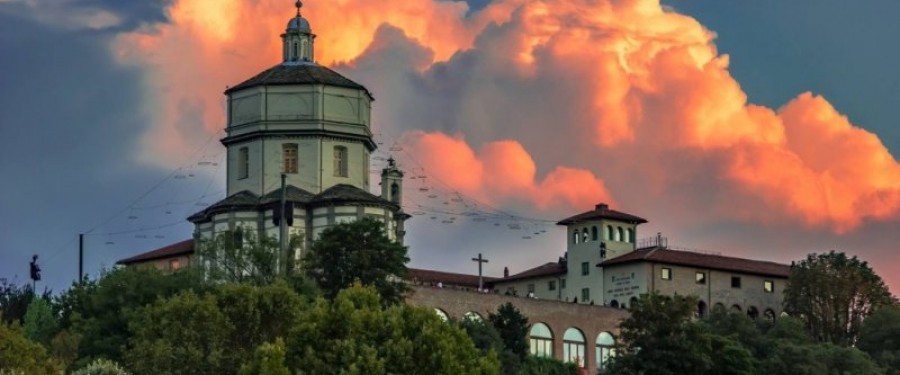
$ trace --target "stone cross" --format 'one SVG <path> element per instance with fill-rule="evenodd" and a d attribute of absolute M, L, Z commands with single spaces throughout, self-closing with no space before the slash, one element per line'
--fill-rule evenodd
<path fill-rule="evenodd" d="M 477 258 L 472 258 L 472 261 L 478 262 L 478 275 L 479 291 L 480 293 L 483 289 L 482 265 L 482 264 L 488 262 L 488 259 L 483 258 L 481 253 L 479 253 Z"/>

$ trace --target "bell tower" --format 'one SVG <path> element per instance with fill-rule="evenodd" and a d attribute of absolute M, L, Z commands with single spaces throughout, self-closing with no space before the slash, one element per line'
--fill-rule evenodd
<path fill-rule="evenodd" d="M 298 0 L 295 4 L 297 11 L 295 17 L 290 20 L 285 33 L 281 35 L 283 43 L 283 63 L 305 63 L 314 62 L 314 42 L 315 36 L 312 32 L 309 22 L 301 16 L 302 1 Z"/>

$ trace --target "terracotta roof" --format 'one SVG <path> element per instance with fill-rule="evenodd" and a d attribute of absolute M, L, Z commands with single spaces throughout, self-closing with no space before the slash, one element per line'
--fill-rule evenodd
<path fill-rule="evenodd" d="M 478 276 L 465 274 L 453 273 L 439 271 L 420 269 L 408 268 L 408 279 L 414 282 L 431 284 L 435 284 L 439 282 L 446 286 L 458 286 L 478 288 Z M 486 285 L 498 279 L 497 278 L 484 276 L 483 281 Z"/>
<path fill-rule="evenodd" d="M 190 255 L 194 253 L 194 239 L 190 239 L 179 242 L 154 250 L 147 252 L 128 258 L 117 261 L 116 264 L 126 265 L 153 260 L 162 259 L 185 255 Z"/>
<path fill-rule="evenodd" d="M 497 279 L 496 282 L 501 283 L 511 281 L 534 278 L 563 275 L 565 274 L 567 270 L 565 266 L 558 262 L 549 262 L 534 268 L 503 278 Z"/>
<path fill-rule="evenodd" d="M 641 249 L 603 262 L 597 266 L 605 267 L 622 264 L 645 261 L 650 262 L 728 271 L 787 278 L 790 273 L 790 266 L 785 264 L 718 255 L 707 254 L 654 247 L 654 248 Z"/>
<path fill-rule="evenodd" d="M 278 64 L 226 90 L 224 94 L 228 94 L 234 91 L 256 86 L 267 85 L 321 84 L 365 90 L 371 99 L 371 95 L 365 87 L 324 66 L 314 63 L 299 63 L 297 64 Z"/>
<path fill-rule="evenodd" d="M 648 221 L 640 217 L 614 210 L 609 209 L 608 205 L 604 203 L 597 204 L 594 210 L 585 212 L 562 220 L 557 223 L 559 225 L 567 225 L 585 221 L 604 219 L 608 219 L 622 221 L 637 224 L 645 223 Z"/>

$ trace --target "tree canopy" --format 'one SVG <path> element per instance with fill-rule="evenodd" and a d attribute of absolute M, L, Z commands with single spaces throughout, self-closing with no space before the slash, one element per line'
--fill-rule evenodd
<path fill-rule="evenodd" d="M 881 307 L 890 305 L 892 301 L 891 294 L 881 278 L 863 261 L 840 252 L 831 251 L 823 254 L 811 254 L 792 268 L 789 280 L 784 293 L 784 304 L 786 313 L 803 319 L 811 336 L 818 341 L 844 346 L 854 345 L 857 341 L 862 324 L 865 318 Z"/>
<path fill-rule="evenodd" d="M 364 218 L 352 222 L 339 224 L 324 230 L 304 257 L 302 266 L 307 276 L 317 284 L 327 298 L 335 298 L 339 292 L 355 283 L 372 286 L 381 294 L 383 301 L 388 304 L 400 303 L 409 289 L 404 280 L 407 274 L 406 264 L 409 260 L 406 247 L 387 237 L 383 222 L 370 218 Z"/>

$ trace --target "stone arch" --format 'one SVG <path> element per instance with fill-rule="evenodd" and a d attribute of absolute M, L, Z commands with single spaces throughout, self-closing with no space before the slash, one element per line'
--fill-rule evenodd
<path fill-rule="evenodd" d="M 436 314 L 441 320 L 445 322 L 449 321 L 449 315 L 443 310 L 439 308 L 434 308 Z"/>
<path fill-rule="evenodd" d="M 615 356 L 615 338 L 611 333 L 604 331 L 597 336 L 595 350 L 595 359 L 598 372 L 606 369 L 611 358 Z"/>
<path fill-rule="evenodd" d="M 480 322 L 484 321 L 482 315 L 477 312 L 473 311 L 469 311 L 465 313 L 463 318 L 472 321 L 476 322 Z"/>
<path fill-rule="evenodd" d="M 708 307 L 706 303 L 702 300 L 699 300 L 697 306 L 697 317 L 702 319 L 707 317 L 708 313 Z"/>
<path fill-rule="evenodd" d="M 619 302 L 615 299 L 610 302 L 610 307 L 617 308 L 619 307 Z"/>
<path fill-rule="evenodd" d="M 741 312 L 743 311 L 740 305 L 737 304 L 733 304 L 731 307 L 732 310 L 736 312 Z"/>
<path fill-rule="evenodd" d="M 618 241 L 624 241 L 624 231 L 622 227 L 617 227 L 616 232 L 616 236 L 615 240 Z"/>
<path fill-rule="evenodd" d="M 763 315 L 766 320 L 770 322 L 774 322 L 776 318 L 776 316 L 775 311 L 770 308 L 766 308 L 763 314 Z"/>
<path fill-rule="evenodd" d="M 584 333 L 578 328 L 570 327 L 565 332 L 563 338 L 563 362 L 570 363 L 574 363 L 579 367 L 585 368 L 587 363 L 585 356 L 585 348 L 586 342 Z"/>
<path fill-rule="evenodd" d="M 754 306 L 750 306 L 747 310 L 747 315 L 753 320 L 754 320 L 758 319 L 759 315 L 759 313 L 758 309 Z"/>
<path fill-rule="evenodd" d="M 726 312 L 726 309 L 724 304 L 720 302 L 714 304 L 713 309 L 714 312 L 718 312 L 723 313 L 721 312 Z"/>
<path fill-rule="evenodd" d="M 607 225 L 606 228 L 606 236 L 607 240 L 612 241 L 614 238 L 614 231 L 612 226 L 611 225 Z"/>
<path fill-rule="evenodd" d="M 550 327 L 546 324 L 542 322 L 534 323 L 529 331 L 529 348 L 531 355 L 545 357 L 553 358 L 553 333 Z"/>

